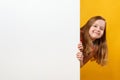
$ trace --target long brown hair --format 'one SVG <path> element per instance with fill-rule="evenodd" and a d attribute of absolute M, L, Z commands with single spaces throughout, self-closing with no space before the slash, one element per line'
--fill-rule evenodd
<path fill-rule="evenodd" d="M 95 49 L 94 47 L 94 53 L 95 55 L 93 57 L 96 62 L 101 65 L 105 65 L 107 60 L 107 54 L 108 52 L 106 38 L 106 22 L 104 18 L 100 16 L 95 16 L 91 18 L 90 18 L 85 25 L 81 27 L 80 32 L 81 30 L 81 37 L 83 41 L 83 43 L 84 51 L 83 49 L 84 54 L 82 55 L 86 56 L 93 52 L 92 46 L 94 45 Z M 101 20 L 105 21 L 105 28 L 103 36 L 99 39 L 97 39 L 93 42 L 90 38 L 89 34 L 89 30 L 90 28 L 96 20 Z"/>

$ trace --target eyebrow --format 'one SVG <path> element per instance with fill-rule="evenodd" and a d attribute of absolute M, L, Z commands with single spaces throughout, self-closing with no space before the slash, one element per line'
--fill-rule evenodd
<path fill-rule="evenodd" d="M 97 24 L 93 24 L 93 27 L 95 25 L 99 26 L 100 25 Z M 101 26 L 99 27 L 106 28 L 103 26 Z"/>

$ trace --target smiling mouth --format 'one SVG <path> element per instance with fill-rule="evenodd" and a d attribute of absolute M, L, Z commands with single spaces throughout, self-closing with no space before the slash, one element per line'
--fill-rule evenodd
<path fill-rule="evenodd" d="M 96 32 L 94 32 L 95 34 L 100 35 L 100 33 Z"/>

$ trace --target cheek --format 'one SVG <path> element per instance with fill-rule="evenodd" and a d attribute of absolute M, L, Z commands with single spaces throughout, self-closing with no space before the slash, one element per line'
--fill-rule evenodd
<path fill-rule="evenodd" d="M 92 33 L 91 29 L 90 31 L 89 29 L 89 35 L 91 38 Z"/>
<path fill-rule="evenodd" d="M 100 36 L 102 37 L 104 33 L 105 32 L 101 32 L 101 35 Z"/>
<path fill-rule="evenodd" d="M 91 27 L 89 30 L 89 34 L 92 34 L 92 30 L 93 31 Z"/>

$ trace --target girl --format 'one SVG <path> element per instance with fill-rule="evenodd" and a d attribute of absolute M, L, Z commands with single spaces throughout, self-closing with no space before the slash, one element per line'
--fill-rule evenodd
<path fill-rule="evenodd" d="M 94 61 L 95 61 L 99 64 L 103 66 L 104 65 L 106 64 L 107 58 L 107 50 L 106 35 L 106 22 L 104 18 L 100 16 L 96 16 L 91 18 L 90 18 L 86 24 L 80 29 L 80 43 L 78 45 L 78 49 L 80 50 L 77 54 L 77 58 L 79 59 L 80 63 L 80 67 L 84 66 L 89 60 Z"/>

